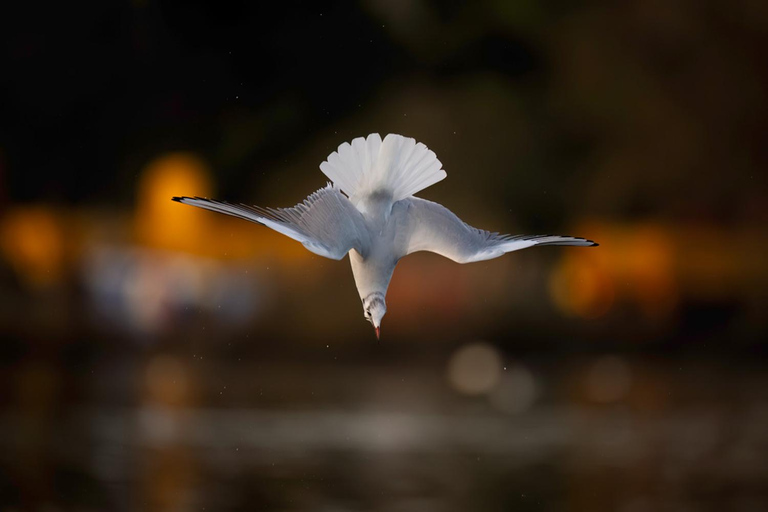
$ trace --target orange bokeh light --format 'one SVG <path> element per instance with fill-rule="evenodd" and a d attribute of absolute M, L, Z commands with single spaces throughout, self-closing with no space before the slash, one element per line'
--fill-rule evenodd
<path fill-rule="evenodd" d="M 212 191 L 212 187 L 208 168 L 201 159 L 189 153 L 172 153 L 158 158 L 150 163 L 144 171 L 138 189 L 136 227 L 137 237 L 143 244 L 158 248 L 202 252 L 206 243 L 204 235 L 208 230 L 209 215 L 191 208 L 183 208 L 171 201 L 172 196 L 183 195 L 209 197 Z"/>
<path fill-rule="evenodd" d="M 35 286 L 45 286 L 57 283 L 61 279 L 64 269 L 64 231 L 59 216 L 49 208 L 39 206 L 15 208 L 7 213 L 0 224 L 0 242 L 5 256 L 19 276 L 28 284 Z"/>
<path fill-rule="evenodd" d="M 301 244 L 267 228 L 235 218 L 173 202 L 172 196 L 191 196 L 210 197 L 214 196 L 210 170 L 203 160 L 191 153 L 171 153 L 160 156 L 148 164 L 144 170 L 139 184 L 135 224 L 136 237 L 142 245 L 160 249 L 179 251 L 216 258 L 247 258 L 276 256 L 284 263 L 302 263 L 311 257 Z"/>
<path fill-rule="evenodd" d="M 678 249 L 668 228 L 651 223 L 628 225 L 613 225 L 593 223 L 579 227 L 575 231 L 588 233 L 602 244 L 597 249 L 566 252 L 550 278 L 550 294 L 555 304 L 565 313 L 590 319 L 600 317 L 609 311 L 615 300 L 636 304 L 646 317 L 653 318 L 670 314 L 679 302 L 679 277 L 676 273 L 676 262 L 678 258 Z"/>

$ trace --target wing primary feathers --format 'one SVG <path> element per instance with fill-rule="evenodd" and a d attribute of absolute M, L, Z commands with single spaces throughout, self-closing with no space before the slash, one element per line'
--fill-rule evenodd
<path fill-rule="evenodd" d="M 314 193 L 292 208 L 267 208 L 232 203 L 197 197 L 172 197 L 173 201 L 194 206 L 243 219 L 266 226 L 304 244 L 307 249 L 319 255 L 333 259 L 341 259 L 352 247 L 362 254 L 367 253 L 370 242 L 362 215 L 342 193 L 339 189 L 330 184 Z"/>
<path fill-rule="evenodd" d="M 405 255 L 419 251 L 427 251 L 434 252 L 460 263 L 482 261 L 498 257 L 506 253 L 538 245 L 587 246 L 598 246 L 595 242 L 579 237 L 548 235 L 505 235 L 476 228 L 464 222 L 449 210 L 441 205 L 415 197 L 399 202 L 398 212 L 404 219 L 405 232 L 402 237 L 403 247 L 399 248 L 400 254 Z"/>

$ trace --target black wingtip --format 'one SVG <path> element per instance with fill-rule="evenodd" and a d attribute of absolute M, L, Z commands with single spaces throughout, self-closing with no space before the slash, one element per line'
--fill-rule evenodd
<path fill-rule="evenodd" d="M 591 241 L 590 240 L 591 244 L 591 247 L 595 247 L 599 246 L 599 244 L 595 242 Z"/>
<path fill-rule="evenodd" d="M 184 197 L 180 197 L 174 196 L 173 198 L 172 196 L 172 201 L 179 202 L 181 203 L 183 201 Z"/>

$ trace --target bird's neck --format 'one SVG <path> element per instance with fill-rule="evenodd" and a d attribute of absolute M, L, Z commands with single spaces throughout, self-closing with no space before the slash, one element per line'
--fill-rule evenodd
<path fill-rule="evenodd" d="M 351 250 L 349 256 L 355 282 L 361 300 L 374 293 L 385 296 L 394 270 L 394 265 L 391 259 L 383 257 L 374 252 L 364 259 L 357 251 Z"/>
<path fill-rule="evenodd" d="M 381 303 L 381 306 L 385 306 L 385 294 L 378 292 L 373 292 L 368 295 L 364 297 L 360 297 L 364 308 L 368 308 L 373 306 L 377 303 Z"/>

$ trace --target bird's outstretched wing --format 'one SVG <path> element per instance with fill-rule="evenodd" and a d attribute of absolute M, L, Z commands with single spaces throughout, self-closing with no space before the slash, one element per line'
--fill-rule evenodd
<path fill-rule="evenodd" d="M 398 258 L 419 251 L 430 251 L 441 255 L 459 263 L 476 262 L 496 258 L 506 253 L 538 245 L 597 246 L 596 242 L 576 237 L 548 235 L 502 235 L 478 229 L 467 224 L 442 205 L 415 197 L 411 197 L 398 202 L 393 209 L 393 215 L 397 215 L 400 228 L 398 238 Z"/>
<path fill-rule="evenodd" d="M 306 248 L 314 253 L 331 259 L 340 260 L 353 248 L 364 256 L 368 251 L 370 238 L 362 215 L 339 189 L 329 185 L 313 193 L 304 201 L 291 208 L 265 208 L 195 197 L 173 197 L 172 200 L 261 224 L 302 243 Z"/>

